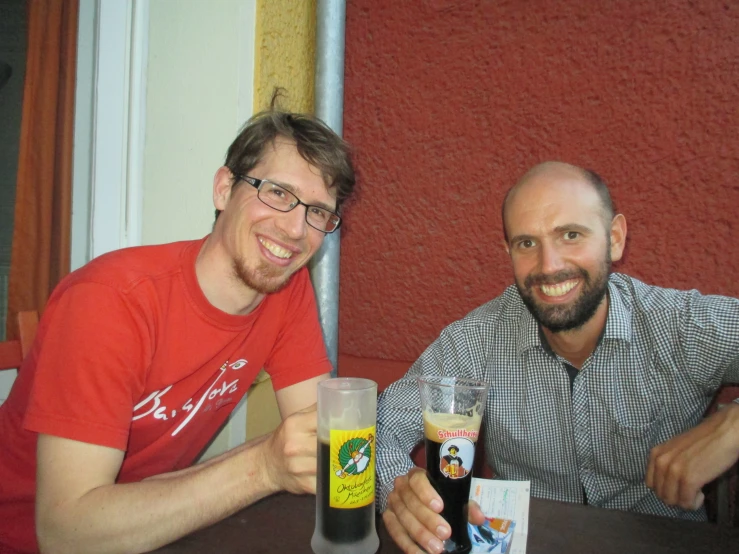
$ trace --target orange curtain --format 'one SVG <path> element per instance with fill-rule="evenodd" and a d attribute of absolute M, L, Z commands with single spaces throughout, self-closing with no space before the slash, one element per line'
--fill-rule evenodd
<path fill-rule="evenodd" d="M 7 337 L 17 337 L 15 314 L 19 311 L 34 310 L 41 312 L 54 286 L 69 272 L 70 244 L 74 103 L 78 14 L 78 0 L 27 0 L 27 54 L 20 141 L 8 301 Z"/>

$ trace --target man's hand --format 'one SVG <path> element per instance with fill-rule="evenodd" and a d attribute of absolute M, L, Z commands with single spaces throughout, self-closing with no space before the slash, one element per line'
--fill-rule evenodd
<path fill-rule="evenodd" d="M 263 463 L 270 481 L 274 486 L 276 490 L 283 490 L 297 494 L 302 494 L 306 493 L 315 494 L 316 488 L 317 446 L 317 419 L 316 404 L 286 417 L 278 428 L 267 438 Z"/>
<path fill-rule="evenodd" d="M 703 504 L 704 498 L 701 488 L 719 476 L 734 464 L 739 458 L 739 405 L 733 404 L 725 407 L 689 431 L 653 448 L 651 452 L 645 482 L 665 504 L 678 506 L 687 510 L 696 510 Z"/>
<path fill-rule="evenodd" d="M 443 508 L 442 500 L 429 481 L 425 470 L 413 467 L 408 474 L 397 477 L 394 482 L 394 489 L 388 497 L 387 508 L 383 515 L 384 522 L 389 534 L 400 548 L 407 554 L 415 554 L 422 552 L 436 554 L 443 551 L 443 541 L 451 536 L 451 528 L 440 514 Z M 481 524 L 485 521 L 481 510 L 475 502 L 469 502 L 469 520 L 475 524 Z"/>

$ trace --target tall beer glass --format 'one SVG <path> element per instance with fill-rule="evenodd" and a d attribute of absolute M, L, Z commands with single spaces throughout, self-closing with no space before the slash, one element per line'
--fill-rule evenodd
<path fill-rule="evenodd" d="M 423 413 L 427 470 L 431 482 L 443 500 L 442 516 L 451 525 L 451 537 L 444 542 L 445 553 L 464 554 L 472 551 L 468 532 L 466 507 L 469 497 L 475 449 L 487 396 L 489 385 L 483 382 L 453 377 L 424 376 L 418 378 Z"/>
<path fill-rule="evenodd" d="M 318 386 L 318 456 L 315 530 L 311 542 L 312 551 L 317 554 L 374 554 L 380 546 L 375 526 L 375 438 L 377 395 L 377 384 L 371 380 L 356 378 L 335 378 L 322 381 Z"/>

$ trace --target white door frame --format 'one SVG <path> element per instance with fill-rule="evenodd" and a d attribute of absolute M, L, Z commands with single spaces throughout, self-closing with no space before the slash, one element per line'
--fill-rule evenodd
<path fill-rule="evenodd" d="M 77 110 L 76 115 L 72 250 L 74 268 L 99 255 L 117 249 L 141 244 L 142 188 L 145 135 L 149 0 L 81 0 L 79 29 Z"/>

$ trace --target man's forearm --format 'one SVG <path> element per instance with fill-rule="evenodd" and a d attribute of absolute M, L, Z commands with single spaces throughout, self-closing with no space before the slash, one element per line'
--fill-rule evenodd
<path fill-rule="evenodd" d="M 137 483 L 105 485 L 92 490 L 76 500 L 44 508 L 37 507 L 37 531 L 41 551 L 45 553 L 135 553 L 149 551 L 222 519 L 277 490 L 265 471 L 268 460 L 264 453 L 264 436 L 205 463 L 177 472 L 166 474 Z"/>

